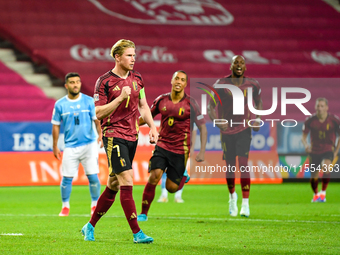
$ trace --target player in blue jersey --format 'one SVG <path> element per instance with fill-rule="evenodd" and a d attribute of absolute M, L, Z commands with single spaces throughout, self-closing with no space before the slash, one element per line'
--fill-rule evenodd
<path fill-rule="evenodd" d="M 52 129 L 53 143 L 53 152 L 55 157 L 59 160 L 61 159 L 61 153 L 57 145 L 60 132 L 60 125 L 63 125 L 64 131 L 64 135 L 65 147 L 62 159 L 62 178 L 61 185 L 62 209 L 59 216 L 69 216 L 70 204 L 69 202 L 72 186 L 72 181 L 78 172 L 79 162 L 83 165 L 85 173 L 89 181 L 89 185 L 91 197 L 91 215 L 94 211 L 100 194 L 100 182 L 98 176 L 99 171 L 98 160 L 98 143 L 102 143 L 102 138 L 100 122 L 97 119 L 95 112 L 95 107 L 93 98 L 81 93 L 80 94 L 81 84 L 79 73 L 68 73 L 65 78 L 65 84 L 68 94 L 56 102 L 54 108 L 51 122 L 53 125 Z"/>

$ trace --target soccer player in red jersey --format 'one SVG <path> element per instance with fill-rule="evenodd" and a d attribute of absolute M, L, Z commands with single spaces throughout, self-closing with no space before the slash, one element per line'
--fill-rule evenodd
<path fill-rule="evenodd" d="M 154 117 L 158 114 L 161 114 L 161 122 L 158 140 L 154 151 L 149 163 L 149 168 L 150 176 L 143 192 L 142 205 L 142 210 L 140 215 L 138 215 L 138 221 L 146 221 L 148 212 L 155 195 L 155 190 L 157 185 L 161 178 L 164 171 L 167 173 L 166 188 L 171 194 L 182 188 L 187 178 L 183 176 L 189 154 L 191 142 L 190 134 L 193 129 L 194 121 L 200 132 L 201 146 L 200 151 L 196 157 L 196 161 L 200 162 L 204 160 L 204 156 L 207 139 L 207 131 L 204 118 L 201 114 L 198 105 L 196 101 L 185 93 L 184 90 L 187 85 L 188 78 L 186 73 L 180 70 L 174 73 L 171 81 L 172 89 L 170 93 L 164 94 L 155 99 L 151 107 L 152 116 Z M 144 117 L 139 120 L 142 125 Z M 191 116 L 193 121 L 189 121 Z"/>
<path fill-rule="evenodd" d="M 107 185 L 104 191 L 99 198 L 96 208 L 89 222 L 83 227 L 82 232 L 85 237 L 84 240 L 90 241 L 94 241 L 94 228 L 99 219 L 107 212 L 113 203 L 118 190 L 120 190 L 120 200 L 127 220 L 133 233 L 133 241 L 136 243 L 148 243 L 153 242 L 153 238 L 146 236 L 139 227 L 137 220 L 137 216 L 135 204 L 132 194 L 133 182 L 133 176 L 132 163 L 135 153 L 138 141 L 138 120 L 140 114 L 151 129 L 149 134 L 150 142 L 156 143 L 158 138 L 158 133 L 153 121 L 151 113 L 145 97 L 143 80 L 141 75 L 133 69 L 135 62 L 135 44 L 131 41 L 122 39 L 115 43 L 111 50 L 111 55 L 115 60 L 115 67 L 103 75 L 98 78 L 95 87 L 94 95 L 96 115 L 101 122 L 103 135 L 103 141 L 108 160 L 109 174 Z"/>
<path fill-rule="evenodd" d="M 333 159 L 337 156 L 340 146 L 340 142 L 338 142 L 336 148 L 335 146 L 336 138 L 340 131 L 340 121 L 338 117 L 328 112 L 328 100 L 325 98 L 318 98 L 315 105 L 316 113 L 307 118 L 303 126 L 303 132 L 302 141 L 305 147 L 306 152 L 309 154 L 309 169 L 311 173 L 311 177 L 310 181 L 312 189 L 314 193 L 312 200 L 312 202 L 326 202 L 326 191 L 330 178 L 330 168 L 338 168 L 340 167 L 332 164 Z M 318 193 L 318 180 L 320 171 L 323 173 L 322 180 L 322 190 Z M 307 137 L 310 132 L 310 137 L 311 145 L 308 144 Z"/>
<path fill-rule="evenodd" d="M 221 135 L 221 141 L 223 152 L 223 158 L 226 162 L 228 169 L 236 169 L 236 156 L 238 156 L 238 163 L 240 168 L 245 169 L 248 165 L 248 161 L 251 139 L 251 129 L 248 125 L 248 121 L 252 118 L 247 103 L 250 95 L 253 99 L 256 109 L 262 110 L 261 90 L 257 81 L 253 79 L 243 76 L 246 69 L 245 59 L 240 54 L 233 57 L 230 69 L 232 73 L 228 76 L 220 79 L 214 84 L 232 84 L 236 86 L 244 92 L 244 115 L 233 115 L 233 97 L 231 93 L 228 89 L 216 89 L 221 99 L 222 106 L 215 94 L 216 102 L 216 106 L 214 101 L 210 99 L 208 106 L 208 113 L 211 120 L 218 119 L 223 119 L 228 121 L 228 123 L 215 125 L 220 129 Z M 241 171 L 241 180 L 240 178 L 243 199 L 240 214 L 242 216 L 249 217 L 250 213 L 249 208 L 250 175 L 249 171 Z M 237 195 L 235 191 L 235 171 L 227 171 L 226 178 L 229 191 L 229 214 L 234 217 L 238 215 L 237 199 Z M 261 121 L 258 115 L 256 120 L 252 125 L 254 131 L 258 131 Z M 252 87 L 252 95 L 247 94 L 247 88 Z"/>

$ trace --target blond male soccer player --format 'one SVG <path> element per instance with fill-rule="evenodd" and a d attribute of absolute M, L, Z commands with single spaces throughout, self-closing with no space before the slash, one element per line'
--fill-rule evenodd
<path fill-rule="evenodd" d="M 303 128 L 302 142 L 306 151 L 309 155 L 309 168 L 311 175 L 310 183 L 314 194 L 311 202 L 326 202 L 326 191 L 330 178 L 330 168 L 340 168 L 336 165 L 332 165 L 332 161 L 338 154 L 340 146 L 340 142 L 339 141 L 335 147 L 336 138 L 340 131 L 340 121 L 337 116 L 328 112 L 328 100 L 325 98 L 317 98 L 315 106 L 316 113 L 306 119 Z M 318 179 L 321 172 L 323 173 L 322 180 L 322 190 L 318 193 Z M 310 132 L 310 136 L 311 146 L 307 141 L 307 137 Z"/>
<path fill-rule="evenodd" d="M 94 227 L 99 220 L 109 209 L 113 203 L 117 192 L 120 191 L 120 201 L 127 220 L 133 234 L 133 241 L 136 243 L 151 243 L 154 239 L 144 234 L 137 223 L 137 216 L 135 204 L 132 194 L 133 186 L 133 176 L 132 163 L 138 143 L 138 118 L 141 115 L 150 128 L 150 142 L 157 142 L 158 137 L 158 133 L 153 121 L 150 109 L 147 103 L 144 90 L 144 83 L 141 74 L 133 70 L 135 62 L 135 44 L 129 40 L 121 39 L 114 44 L 111 50 L 111 55 L 115 61 L 115 67 L 98 78 L 95 87 L 94 95 L 96 110 L 96 116 L 101 122 L 102 126 L 104 147 L 108 158 L 109 174 L 107 185 L 104 191 L 99 198 L 95 211 L 90 220 L 82 229 L 85 241 L 94 241 Z"/>
<path fill-rule="evenodd" d="M 100 123 L 95 114 L 95 107 L 93 98 L 81 93 L 80 94 L 81 84 L 81 80 L 78 73 L 68 73 L 65 77 L 65 86 L 68 92 L 66 96 L 58 100 L 55 104 L 53 112 L 52 121 L 53 153 L 58 160 L 61 159 L 61 153 L 57 145 L 60 131 L 60 125 L 63 125 L 65 145 L 62 162 L 62 178 L 61 185 L 62 209 L 59 216 L 68 216 L 70 211 L 70 198 L 73 178 L 78 172 L 79 162 L 83 165 L 85 173 L 89 181 L 89 185 L 91 197 L 91 214 L 93 214 L 98 199 L 100 194 L 100 184 L 98 176 L 99 171 L 98 162 L 98 152 L 97 143 L 101 143 L 102 139 Z M 95 124 L 96 129 L 93 126 L 93 121 Z"/>
<path fill-rule="evenodd" d="M 143 192 L 142 205 L 142 210 L 140 215 L 138 215 L 138 221 L 146 221 L 148 212 L 155 195 L 155 189 L 163 174 L 166 170 L 167 176 L 165 187 L 170 193 L 174 193 L 182 188 L 187 178 L 184 174 L 188 157 L 189 157 L 190 145 L 191 141 L 190 136 L 195 122 L 200 132 L 201 146 L 200 151 L 196 157 L 196 161 L 200 162 L 204 160 L 204 156 L 207 137 L 207 131 L 204 118 L 201 114 L 197 102 L 184 92 L 188 79 L 187 75 L 184 71 L 180 70 L 174 73 L 171 80 L 172 89 L 170 93 L 163 94 L 156 98 L 151 107 L 152 116 L 154 117 L 158 114 L 161 114 L 161 121 L 159 138 L 149 164 L 149 168 L 150 176 Z M 143 124 L 143 119 L 140 119 L 140 123 Z"/>
<path fill-rule="evenodd" d="M 251 78 L 245 77 L 246 65 L 244 57 L 239 55 L 232 57 L 232 62 L 230 68 L 232 74 L 218 80 L 215 84 L 231 84 L 237 87 L 244 92 L 245 111 L 243 115 L 233 115 L 233 100 L 232 95 L 228 89 L 216 89 L 221 99 L 223 105 L 220 104 L 219 100 L 216 100 L 217 104 L 212 100 L 209 101 L 208 109 L 208 113 L 211 120 L 216 119 L 224 119 L 229 122 L 226 124 L 219 124 L 216 126 L 220 129 L 221 137 L 221 142 L 223 150 L 223 158 L 226 162 L 228 169 L 236 169 L 236 155 L 238 158 L 238 164 L 241 169 L 248 167 L 248 161 L 251 139 L 251 128 L 248 124 L 248 120 L 251 118 L 247 102 L 248 102 L 248 97 L 252 97 L 256 109 L 262 110 L 261 90 L 257 81 Z M 250 213 L 249 205 L 250 181 L 250 173 L 246 171 L 241 171 L 241 176 L 240 180 L 242 192 L 242 206 L 240 212 L 240 216 L 249 217 Z M 238 215 L 237 201 L 238 197 L 235 191 L 235 171 L 226 172 L 226 178 L 229 191 L 229 214 L 234 217 Z M 256 120 L 252 125 L 253 131 L 258 131 L 261 121 L 258 115 Z M 248 88 L 252 88 L 253 94 L 249 96 L 246 92 Z M 232 123 L 238 123 L 233 125 Z"/>

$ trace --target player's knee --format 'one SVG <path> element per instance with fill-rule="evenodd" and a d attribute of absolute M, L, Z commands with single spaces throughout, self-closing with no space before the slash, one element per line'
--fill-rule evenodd
<path fill-rule="evenodd" d="M 174 184 L 175 183 L 169 184 L 167 182 L 166 187 L 167 191 L 170 193 L 175 193 L 178 189 L 178 185 Z"/>
<path fill-rule="evenodd" d="M 117 179 L 115 178 L 113 179 L 109 179 L 107 184 L 108 188 L 112 190 L 117 191 L 119 190 L 119 183 Z"/>
<path fill-rule="evenodd" d="M 148 181 L 149 183 L 153 185 L 157 185 L 162 176 L 163 172 L 164 171 L 161 171 L 151 170 L 150 175 Z"/>

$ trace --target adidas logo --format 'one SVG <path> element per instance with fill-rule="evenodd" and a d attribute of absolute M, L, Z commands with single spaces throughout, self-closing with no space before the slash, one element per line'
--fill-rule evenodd
<path fill-rule="evenodd" d="M 165 106 L 160 110 L 165 111 L 166 111 L 166 106 Z"/>
<path fill-rule="evenodd" d="M 242 190 L 249 190 L 250 189 L 249 185 L 246 185 L 242 187 Z"/>
<path fill-rule="evenodd" d="M 130 220 L 135 219 L 133 218 L 137 218 L 137 217 L 135 213 L 132 213 L 131 217 L 130 215 Z"/>
<path fill-rule="evenodd" d="M 115 91 L 119 91 L 120 89 L 118 85 L 116 85 L 116 87 L 112 90 Z"/>
<path fill-rule="evenodd" d="M 141 202 L 143 203 L 141 204 L 145 204 L 148 205 L 148 201 L 146 200 L 145 200 Z"/>

